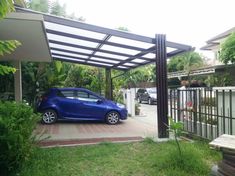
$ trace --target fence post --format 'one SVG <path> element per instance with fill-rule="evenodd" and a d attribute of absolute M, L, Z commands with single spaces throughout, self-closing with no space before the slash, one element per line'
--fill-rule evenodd
<path fill-rule="evenodd" d="M 180 90 L 177 89 L 177 110 L 176 108 L 177 114 L 177 120 L 178 122 L 181 121 L 181 117 L 179 116 L 181 116 L 180 103 Z"/>
<path fill-rule="evenodd" d="M 197 90 L 193 90 L 193 101 L 194 99 L 193 106 L 193 114 L 194 128 L 194 133 L 197 134 Z"/>

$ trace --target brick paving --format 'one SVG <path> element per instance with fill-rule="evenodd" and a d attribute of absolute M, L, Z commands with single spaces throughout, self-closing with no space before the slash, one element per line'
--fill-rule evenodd
<path fill-rule="evenodd" d="M 98 139 L 104 138 L 102 139 L 113 138 L 111 139 L 117 138 L 140 137 L 142 138 L 147 136 L 149 137 L 153 137 L 155 133 L 156 130 L 155 130 L 153 125 L 146 124 L 134 119 L 135 118 L 129 118 L 128 120 L 122 121 L 119 124 L 115 125 L 110 125 L 100 122 L 59 122 L 51 125 L 47 125 L 39 124 L 35 132 L 38 136 L 41 136 L 41 138 L 47 138 L 43 141 L 66 141 L 71 140 L 71 141 L 75 140 L 94 139 Z"/>

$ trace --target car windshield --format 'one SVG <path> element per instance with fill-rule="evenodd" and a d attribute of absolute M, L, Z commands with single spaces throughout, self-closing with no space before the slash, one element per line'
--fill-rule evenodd
<path fill-rule="evenodd" d="M 150 88 L 146 90 L 149 92 L 147 93 L 156 93 L 156 88 Z"/>

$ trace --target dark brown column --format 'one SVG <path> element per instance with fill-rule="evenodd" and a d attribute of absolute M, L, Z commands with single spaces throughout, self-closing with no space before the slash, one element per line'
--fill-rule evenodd
<path fill-rule="evenodd" d="M 166 43 L 166 39 L 165 35 L 156 34 L 155 38 L 156 40 L 156 76 L 157 82 L 156 80 L 157 86 L 157 108 L 158 128 L 158 137 L 161 138 L 168 138 L 169 136 L 168 127 L 168 95 L 167 76 L 167 61 L 166 63 L 167 58 Z"/>
<path fill-rule="evenodd" d="M 112 85 L 111 78 L 111 69 L 110 68 L 106 68 L 105 71 L 105 81 L 106 79 L 105 84 L 106 84 L 105 87 L 105 97 L 110 100 L 111 100 L 112 96 L 111 98 L 112 94 L 112 88 L 111 83 Z"/>

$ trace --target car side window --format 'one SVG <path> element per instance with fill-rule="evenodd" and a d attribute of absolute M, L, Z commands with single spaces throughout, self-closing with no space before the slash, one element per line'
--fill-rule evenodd
<path fill-rule="evenodd" d="M 93 95 L 83 91 L 77 91 L 77 98 L 82 101 L 97 102 L 97 101 L 99 98 Z"/>
<path fill-rule="evenodd" d="M 76 97 L 75 96 L 75 92 L 72 90 L 60 90 L 57 92 L 57 96 L 66 98 L 71 99 L 75 99 Z"/>

